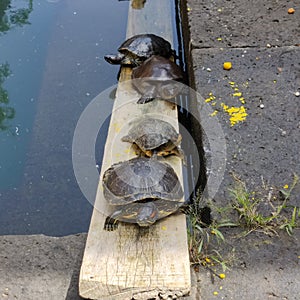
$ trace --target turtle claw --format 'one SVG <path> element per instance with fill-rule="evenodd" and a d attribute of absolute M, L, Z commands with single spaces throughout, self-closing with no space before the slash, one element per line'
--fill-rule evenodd
<path fill-rule="evenodd" d="M 104 226 L 104 230 L 109 231 L 113 231 L 117 229 L 118 227 L 118 222 L 119 224 L 118 220 L 114 219 L 109 216 L 108 216 L 105 221 Z"/>
<path fill-rule="evenodd" d="M 156 98 L 147 96 L 143 96 L 136 102 L 139 104 L 144 104 L 154 100 Z"/>

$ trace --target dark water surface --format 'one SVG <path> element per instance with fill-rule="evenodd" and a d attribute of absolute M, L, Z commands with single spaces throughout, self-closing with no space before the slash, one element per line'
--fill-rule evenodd
<path fill-rule="evenodd" d="M 113 91 L 107 89 L 113 87 L 117 82 L 118 67 L 110 65 L 103 60 L 104 54 L 114 53 L 126 36 L 127 21 L 129 1 L 113 0 L 0 0 L 0 235 L 13 234 L 44 234 L 58 236 L 88 231 L 93 206 L 85 198 L 80 190 L 74 175 L 72 161 L 72 144 L 74 132 L 78 121 L 85 108 L 100 92 L 104 115 L 109 116 L 113 106 Z M 100 166 L 109 122 L 108 117 L 100 130 L 96 145 L 96 161 Z M 177 38 L 175 12 L 178 1 L 168 0 L 171 4 L 173 13 L 174 39 L 174 47 L 180 55 L 180 42 Z"/>
<path fill-rule="evenodd" d="M 91 217 L 92 207 L 82 194 L 75 179 L 72 166 L 72 140 L 76 124 L 83 110 L 97 94 L 116 83 L 118 68 L 107 64 L 103 59 L 103 55 L 118 47 L 125 37 L 129 2 L 113 0 L 63 0 L 59 1 L 49 0 L 1 0 L 0 5 L 0 234 L 35 234 L 40 233 L 57 236 L 87 231 Z M 113 102 L 109 97 L 103 104 L 107 108 L 112 107 Z"/>

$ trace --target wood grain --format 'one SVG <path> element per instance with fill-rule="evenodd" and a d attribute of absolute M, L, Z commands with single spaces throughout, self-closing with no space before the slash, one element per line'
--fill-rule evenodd
<path fill-rule="evenodd" d="M 135 154 L 130 144 L 121 141 L 122 137 L 127 134 L 131 122 L 147 114 L 166 120 L 178 129 L 177 109 L 175 105 L 159 99 L 143 105 L 135 104 L 140 96 L 132 87 L 130 82 L 131 68 L 122 68 L 105 148 L 98 189 L 96 195 L 95 208 L 93 212 L 80 274 L 79 287 L 80 295 L 85 298 L 94 299 L 135 299 L 164 298 L 170 295 L 174 297 L 183 295 L 188 293 L 190 289 L 190 270 L 187 243 L 186 222 L 185 215 L 179 213 L 168 217 L 147 228 L 141 228 L 134 224 L 121 223 L 116 231 L 110 232 L 103 230 L 104 221 L 111 210 L 103 196 L 101 179 L 104 171 L 114 163 L 132 158 Z M 130 7 L 129 11 L 127 37 L 146 32 L 160 35 L 172 42 L 171 8 L 169 1 L 150 0 L 143 10 L 135 10 Z M 168 157 L 167 162 L 171 164 L 183 184 L 182 173 L 182 161 L 177 157 Z"/>

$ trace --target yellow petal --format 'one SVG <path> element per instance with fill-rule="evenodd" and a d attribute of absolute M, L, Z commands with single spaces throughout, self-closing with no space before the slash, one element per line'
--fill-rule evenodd
<path fill-rule="evenodd" d="M 240 92 L 233 93 L 233 96 L 236 97 L 241 97 L 242 95 L 242 93 L 241 92 Z"/>
<path fill-rule="evenodd" d="M 230 62 L 224 62 L 223 67 L 223 69 L 228 70 L 230 70 L 232 67 L 232 63 Z"/>

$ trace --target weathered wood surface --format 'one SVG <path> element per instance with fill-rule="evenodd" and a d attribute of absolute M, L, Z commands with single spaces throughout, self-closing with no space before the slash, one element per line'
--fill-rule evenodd
<path fill-rule="evenodd" d="M 168 295 L 179 295 L 187 294 L 190 289 L 190 271 L 187 244 L 186 222 L 184 214 L 176 214 L 160 221 L 147 229 L 140 229 L 137 225 L 121 223 L 117 231 L 109 232 L 103 230 L 104 221 L 110 212 L 110 208 L 104 198 L 102 190 L 102 173 L 114 163 L 132 158 L 135 154 L 129 144 L 121 141 L 122 136 L 127 134 L 131 121 L 146 114 L 158 117 L 168 121 L 176 128 L 178 128 L 177 110 L 176 106 L 165 101 L 156 100 L 144 105 L 137 105 L 138 93 L 133 90 L 130 81 L 131 69 L 123 67 L 121 74 L 104 153 L 99 185 L 81 269 L 79 284 L 80 295 L 85 298 L 94 299 L 145 299 L 162 297 Z M 130 7 L 129 14 L 127 37 L 146 32 L 160 35 L 172 42 L 172 29 L 170 3 L 166 0 L 150 0 L 143 10 L 135 10 Z M 175 157 L 171 157 L 167 160 L 174 168 L 183 184 L 181 159 Z"/>

